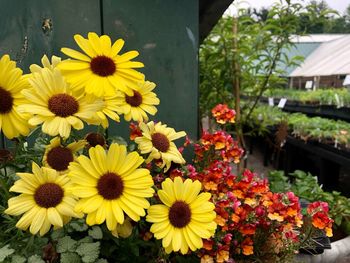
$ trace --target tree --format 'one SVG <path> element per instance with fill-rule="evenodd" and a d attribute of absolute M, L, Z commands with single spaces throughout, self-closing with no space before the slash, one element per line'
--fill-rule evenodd
<path fill-rule="evenodd" d="M 241 107 L 243 111 L 242 119 L 237 119 L 235 124 L 237 136 L 241 147 L 245 148 L 243 133 L 243 124 L 250 116 L 259 99 L 267 88 L 273 86 L 282 81 L 283 71 L 277 68 L 278 63 L 283 63 L 287 65 L 293 62 L 283 55 L 283 48 L 287 48 L 291 47 L 290 36 L 296 33 L 298 26 L 298 14 L 302 8 L 300 4 L 293 4 L 287 0 L 286 3 L 275 4 L 269 11 L 266 20 L 260 20 L 256 21 L 251 15 L 242 10 L 238 10 L 239 15 L 237 18 L 227 17 L 223 17 L 200 47 L 200 116 L 210 116 L 210 111 L 217 103 L 226 103 L 232 106 L 236 103 L 235 107 Z M 242 105 L 237 105 L 242 92 L 249 93 L 251 98 L 242 108 Z M 236 90 L 236 96 L 233 95 L 233 85 L 236 86 L 239 81 L 238 91 Z M 233 20 L 237 25 L 237 33 L 233 33 Z"/>

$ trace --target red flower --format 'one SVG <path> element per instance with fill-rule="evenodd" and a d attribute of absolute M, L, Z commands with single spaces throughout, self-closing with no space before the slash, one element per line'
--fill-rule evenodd
<path fill-rule="evenodd" d="M 211 111 L 214 118 L 216 119 L 217 123 L 223 124 L 228 123 L 233 123 L 235 122 L 235 118 L 236 112 L 232 109 L 231 109 L 225 104 L 218 104 Z"/>

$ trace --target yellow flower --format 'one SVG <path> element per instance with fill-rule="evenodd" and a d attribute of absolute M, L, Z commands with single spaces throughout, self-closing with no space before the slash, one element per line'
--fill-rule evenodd
<path fill-rule="evenodd" d="M 139 221 L 141 216 L 145 216 L 145 209 L 149 207 L 149 203 L 145 198 L 153 196 L 154 191 L 152 187 L 153 183 L 149 170 L 142 168 L 137 168 L 145 161 L 137 152 L 127 153 L 125 145 L 111 144 L 107 155 L 102 146 L 98 145 L 89 149 L 89 154 L 90 158 L 82 155 L 78 157 L 76 162 L 69 163 L 69 175 L 75 185 L 72 189 L 74 194 L 81 198 L 74 211 L 87 213 L 86 221 L 88 225 L 102 224 L 106 220 L 107 228 L 111 231 L 115 231 L 117 224 L 124 224 L 124 211 L 133 221 Z"/>
<path fill-rule="evenodd" d="M 124 223 L 122 224 L 117 224 L 117 225 L 116 229 L 112 231 L 112 235 L 119 238 L 120 237 L 124 238 L 128 238 L 132 233 L 133 227 L 129 218 L 127 217 L 124 221 Z"/>
<path fill-rule="evenodd" d="M 98 112 L 97 113 L 98 117 L 100 118 L 102 127 L 106 129 L 109 126 L 108 117 L 114 121 L 119 122 L 120 120 L 118 113 L 122 113 L 121 108 L 118 104 L 119 104 L 119 102 L 116 96 L 104 96 L 103 99 L 104 105 L 102 109 Z"/>
<path fill-rule="evenodd" d="M 43 161 L 44 166 L 48 167 L 55 170 L 61 174 L 64 174 L 68 172 L 68 167 L 70 162 L 74 161 L 77 158 L 75 153 L 84 148 L 87 142 L 84 140 L 80 140 L 76 142 L 73 142 L 66 146 L 61 145 L 61 141 L 60 137 L 56 137 L 51 140 L 49 145 L 46 146 L 46 149 L 44 154 Z"/>
<path fill-rule="evenodd" d="M 174 181 L 168 178 L 162 184 L 162 190 L 158 190 L 158 195 L 163 204 L 153 205 L 148 209 L 147 221 L 153 223 L 150 230 L 157 239 L 162 239 L 162 244 L 166 252 L 179 251 L 183 254 L 187 253 L 189 249 L 194 251 L 203 247 L 202 238 L 207 239 L 214 235 L 217 226 L 214 221 L 216 216 L 214 204 L 208 201 L 211 197 L 210 193 L 199 193 L 201 189 L 201 183 L 198 181 L 193 181 L 188 179 L 183 182 L 180 177 L 175 177 Z"/>
<path fill-rule="evenodd" d="M 170 128 L 160 122 L 156 124 L 152 121 L 146 124 L 141 122 L 140 126 L 143 136 L 135 138 L 135 141 L 138 145 L 138 147 L 142 154 L 150 153 L 145 163 L 148 163 L 154 159 L 162 159 L 162 168 L 166 165 L 165 172 L 170 168 L 171 162 L 180 163 L 178 164 L 186 163 L 173 141 L 186 135 L 185 131 L 177 132 L 172 128 Z"/>
<path fill-rule="evenodd" d="M 123 111 L 125 120 L 129 121 L 132 119 L 139 122 L 148 121 L 148 117 L 146 113 L 153 115 L 158 111 L 154 105 L 159 105 L 160 102 L 156 95 L 152 90 L 156 87 L 156 84 L 152 82 L 146 81 L 133 91 L 133 96 L 129 96 L 126 94 L 118 91 L 118 103 Z"/>
<path fill-rule="evenodd" d="M 33 162 L 32 167 L 32 173 L 16 173 L 20 178 L 10 189 L 10 191 L 21 193 L 19 196 L 8 199 L 8 207 L 5 211 L 5 213 L 16 216 L 24 214 L 17 223 L 16 226 L 20 229 L 25 230 L 29 229 L 32 234 L 38 233 L 42 236 L 49 231 L 52 225 L 56 228 L 61 227 L 69 221 L 71 217 L 79 217 L 79 215 L 74 212 L 74 207 L 77 202 L 76 198 L 70 193 L 68 189 L 71 183 L 68 177 L 64 175 L 60 175 L 55 170 L 44 167 L 40 168 L 37 164 Z"/>
<path fill-rule="evenodd" d="M 21 93 L 22 90 L 28 87 L 29 84 L 26 77 L 22 76 L 22 70 L 16 67 L 16 63 L 10 60 L 10 58 L 7 54 L 0 58 L 0 130 L 2 130 L 5 136 L 10 139 L 17 137 L 21 135 L 28 135 L 30 128 L 27 121 L 30 116 L 31 115 L 19 113 L 17 110 L 17 106 L 25 102 L 23 95 Z"/>
<path fill-rule="evenodd" d="M 279 222 L 283 222 L 284 221 L 284 217 L 279 214 L 275 212 L 274 213 L 270 213 L 268 214 L 268 218 L 271 220 L 275 220 Z"/>
<path fill-rule="evenodd" d="M 79 130 L 84 128 L 83 120 L 90 124 L 96 124 L 99 120 L 96 114 L 103 106 L 103 101 L 85 97 L 83 91 L 73 92 L 70 86 L 66 83 L 64 78 L 61 74 L 58 69 L 51 70 L 44 68 L 39 73 L 35 72 L 29 80 L 33 88 L 22 91 L 23 95 L 31 102 L 19 106 L 18 111 L 30 113 L 34 115 L 29 121 L 29 124 L 34 125 L 42 124 L 42 131 L 51 136 L 55 136 L 59 134 L 61 137 L 68 138 L 72 128 Z"/>
<path fill-rule="evenodd" d="M 106 35 L 98 36 L 96 33 L 90 32 L 87 40 L 78 34 L 74 36 L 75 41 L 85 54 L 69 48 L 61 48 L 62 52 L 74 59 L 62 61 L 58 66 L 62 71 L 69 82 L 82 88 L 85 87 L 85 91 L 90 94 L 94 94 L 99 97 L 104 95 L 109 96 L 113 96 L 119 90 L 132 96 L 132 90 L 138 87 L 137 83 L 144 80 L 144 75 L 132 68 L 140 68 L 144 66 L 141 62 L 130 61 L 140 54 L 136 51 L 130 51 L 121 55 L 119 53 L 124 44 L 124 40 L 118 39 L 112 46 L 110 37 Z"/>
<path fill-rule="evenodd" d="M 43 68 L 46 68 L 52 71 L 56 68 L 57 65 L 61 62 L 61 58 L 56 56 L 52 56 L 51 59 L 51 63 L 50 61 L 46 55 L 44 55 L 41 60 L 42 66 L 44 67 L 38 66 L 40 65 L 34 64 L 30 65 L 30 69 L 31 73 L 38 72 L 36 73 L 40 73 Z"/>

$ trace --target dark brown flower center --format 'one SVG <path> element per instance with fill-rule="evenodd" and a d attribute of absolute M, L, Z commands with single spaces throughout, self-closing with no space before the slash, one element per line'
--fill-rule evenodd
<path fill-rule="evenodd" d="M 94 58 L 93 58 L 90 63 L 90 67 L 93 73 L 100 76 L 106 77 L 114 74 L 116 70 L 116 66 L 114 62 L 111 58 L 104 56 L 98 56 Z"/>
<path fill-rule="evenodd" d="M 5 114 L 10 112 L 12 108 L 13 104 L 13 98 L 10 92 L 0 87 L 0 114 Z"/>
<path fill-rule="evenodd" d="M 69 148 L 66 148 L 59 146 L 50 150 L 47 155 L 47 163 L 54 169 L 58 171 L 64 171 L 68 168 L 70 161 L 71 163 L 74 159 L 72 152 Z"/>
<path fill-rule="evenodd" d="M 104 136 L 98 133 L 92 133 L 94 132 L 87 134 L 87 136 L 85 138 L 89 144 L 90 147 L 94 147 L 98 145 L 100 145 L 104 147 L 106 143 Z"/>
<path fill-rule="evenodd" d="M 152 136 L 152 143 L 155 148 L 162 152 L 167 152 L 170 146 L 170 143 L 168 139 L 164 134 L 160 133 L 154 133 Z"/>
<path fill-rule="evenodd" d="M 79 106 L 77 100 L 73 97 L 69 95 L 65 94 L 56 94 L 49 99 L 48 103 L 48 107 L 51 112 L 58 116 L 63 117 L 67 117 L 72 115 L 78 112 Z"/>
<path fill-rule="evenodd" d="M 182 201 L 176 201 L 171 207 L 169 211 L 169 215 L 168 215 L 170 223 L 175 227 L 180 228 L 182 228 L 189 224 L 191 220 L 191 212 L 190 208 L 188 204 Z"/>
<path fill-rule="evenodd" d="M 128 96 L 126 95 L 125 99 L 128 104 L 134 107 L 136 107 L 142 104 L 142 96 L 139 92 L 135 91 L 134 92 L 133 90 L 134 94 L 133 96 Z"/>
<path fill-rule="evenodd" d="M 46 183 L 44 184 L 39 186 L 36 190 L 34 196 L 35 202 L 40 206 L 46 208 L 54 207 L 58 205 L 62 201 L 64 194 L 62 187 L 54 183 Z"/>
<path fill-rule="evenodd" d="M 109 172 L 109 173 L 104 174 L 99 180 L 97 186 L 98 192 L 104 199 L 111 200 L 119 198 L 122 195 L 124 187 L 124 184 L 120 176 L 114 173 Z"/>

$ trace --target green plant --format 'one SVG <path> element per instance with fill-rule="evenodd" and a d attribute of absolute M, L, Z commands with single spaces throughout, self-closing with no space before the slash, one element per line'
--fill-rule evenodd
<path fill-rule="evenodd" d="M 318 117 L 308 117 L 304 114 L 298 113 L 287 113 L 276 107 L 272 107 L 265 105 L 263 105 L 258 107 L 253 111 L 251 120 L 245 123 L 245 125 L 251 128 L 251 133 L 262 135 L 268 131 L 268 127 L 279 124 L 282 120 L 287 121 L 292 135 L 306 141 L 313 139 L 325 143 L 332 143 L 336 147 L 342 146 L 349 149 L 350 139 L 350 124 L 344 121 L 334 120 Z"/>
<path fill-rule="evenodd" d="M 313 202 L 318 200 L 326 202 L 329 204 L 330 211 L 329 213 L 335 224 L 333 225 L 337 228 L 341 228 L 346 234 L 350 235 L 350 199 L 340 194 L 342 193 L 336 191 L 328 192 L 324 190 L 318 183 L 317 177 L 303 171 L 296 170 L 287 177 L 283 171 L 274 171 L 269 173 L 268 176 L 270 184 L 270 187 L 273 192 L 284 191 L 289 190 L 294 192 L 297 196 L 310 202 Z"/>
<path fill-rule="evenodd" d="M 315 91 L 311 91 L 290 89 L 282 89 L 274 88 L 268 90 L 264 92 L 263 96 L 270 97 L 281 98 L 283 97 L 292 100 L 298 101 L 302 103 L 311 102 L 315 104 L 326 105 L 336 105 L 337 107 L 350 106 L 350 92 L 345 88 L 337 89 L 331 88 L 319 89 Z"/>

